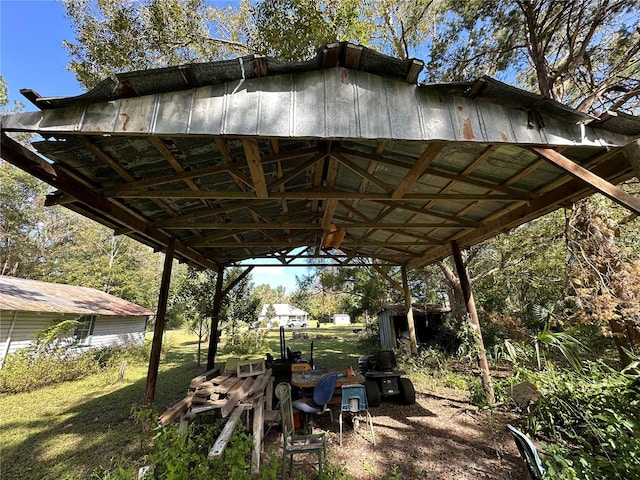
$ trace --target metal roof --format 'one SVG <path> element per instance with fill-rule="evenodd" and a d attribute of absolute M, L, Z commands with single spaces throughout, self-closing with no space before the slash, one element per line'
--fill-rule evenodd
<path fill-rule="evenodd" d="M 640 118 L 613 114 L 597 119 L 545 98 L 484 77 L 472 82 L 417 85 L 416 80 L 424 64 L 417 60 L 398 60 L 350 43 L 325 45 L 310 62 L 286 63 L 251 55 L 239 59 L 119 74 L 79 97 L 46 98 L 28 90 L 23 93 L 43 111 L 2 117 L 2 157 L 60 189 L 47 203 L 63 205 L 162 251 L 173 237 L 178 259 L 209 268 L 274 260 L 285 265 L 327 264 L 350 265 L 366 262 L 415 268 L 448 256 L 453 239 L 465 248 L 595 192 L 593 185 L 574 173 L 574 166 L 615 184 L 635 175 L 628 155 L 637 155 L 629 146 L 640 134 Z M 14 143 L 5 133 L 22 131 L 38 133 L 45 139 L 33 142 L 39 157 Z M 331 237 L 340 237 L 332 248 Z"/>
<path fill-rule="evenodd" d="M 136 304 L 98 290 L 91 288 L 45 282 L 0 275 L 0 311 L 20 311 L 88 315 L 93 314 L 105 316 L 147 316 L 154 315 L 154 312 Z"/>

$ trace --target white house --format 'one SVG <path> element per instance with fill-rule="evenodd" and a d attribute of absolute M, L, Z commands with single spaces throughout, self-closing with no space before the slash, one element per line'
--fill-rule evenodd
<path fill-rule="evenodd" d="M 73 332 L 68 336 L 77 341 L 80 348 L 96 348 L 115 345 L 143 344 L 147 322 L 154 312 L 135 304 L 96 289 L 24 279 L 0 275 L 0 368 L 7 354 L 34 344 L 35 334 L 50 327 L 55 323 L 65 320 L 79 320 L 83 323 Z"/>
<path fill-rule="evenodd" d="M 273 326 L 286 326 L 291 322 L 301 322 L 308 325 L 309 321 L 309 313 L 288 304 L 264 304 L 258 318 L 258 322 Z M 268 319 L 267 311 L 271 305 L 273 307 L 275 314 Z"/>

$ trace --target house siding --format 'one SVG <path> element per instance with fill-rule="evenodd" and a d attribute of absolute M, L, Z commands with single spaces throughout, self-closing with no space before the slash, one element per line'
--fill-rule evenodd
<path fill-rule="evenodd" d="M 3 311 L 0 314 L 0 362 L 4 361 L 5 353 L 9 355 L 21 349 L 34 345 L 36 333 L 50 327 L 55 322 L 80 318 L 79 314 L 48 314 L 23 311 L 19 312 Z M 142 345 L 144 341 L 147 316 L 97 316 L 95 322 L 89 345 L 81 346 L 77 349 L 81 351 L 87 348 L 100 348 L 113 345 Z M 7 340 L 11 330 L 10 344 L 7 351 Z M 14 322 L 12 332 L 11 326 Z"/>

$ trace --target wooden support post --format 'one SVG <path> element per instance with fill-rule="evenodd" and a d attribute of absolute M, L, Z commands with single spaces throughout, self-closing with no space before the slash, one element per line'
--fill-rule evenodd
<path fill-rule="evenodd" d="M 155 323 L 146 384 L 142 405 L 147 406 L 153 402 L 154 398 L 159 366 L 163 335 L 164 331 L 166 311 L 174 252 L 175 240 L 171 237 L 165 253 L 165 259 L 162 277 Z"/>
<path fill-rule="evenodd" d="M 212 314 L 211 331 L 209 341 L 207 360 L 207 370 L 213 369 L 217 352 L 218 340 L 218 329 L 221 306 L 223 294 L 224 268 L 221 267 L 217 273 L 215 294 Z"/>
<path fill-rule="evenodd" d="M 491 380 L 480 326 L 471 287 L 459 247 L 455 240 L 450 242 L 455 266 L 459 277 L 467 311 L 469 316 L 469 323 L 473 331 L 475 340 L 477 344 L 479 365 L 481 371 L 483 387 L 487 396 L 487 400 L 489 404 L 495 404 L 495 397 Z"/>
<path fill-rule="evenodd" d="M 258 475 L 260 467 L 260 457 L 262 445 L 262 440 L 264 429 L 264 397 L 262 395 L 253 401 L 253 441 L 254 447 L 252 453 L 252 459 L 251 472 L 254 477 Z"/>
<path fill-rule="evenodd" d="M 405 305 L 407 314 L 407 320 L 410 338 L 410 346 L 412 355 L 417 355 L 417 340 L 416 336 L 414 318 L 413 314 L 411 293 L 410 292 L 406 267 L 402 265 L 401 269 L 403 285 Z"/>

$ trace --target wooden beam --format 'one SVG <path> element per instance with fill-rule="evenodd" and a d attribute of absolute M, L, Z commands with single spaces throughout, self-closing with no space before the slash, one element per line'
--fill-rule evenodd
<path fill-rule="evenodd" d="M 212 459 L 222 454 L 234 431 L 243 411 L 243 406 L 236 406 L 215 442 L 208 455 L 208 459 Z"/>
<path fill-rule="evenodd" d="M 577 164 L 563 155 L 552 149 L 532 147 L 532 150 L 539 154 L 551 164 L 588 184 L 595 190 L 638 215 L 640 215 L 640 199 L 620 189 L 594 173 Z M 628 152 L 624 152 L 629 159 Z M 630 147 L 631 151 L 634 148 Z"/>
<path fill-rule="evenodd" d="M 557 188 L 540 195 L 525 204 L 495 216 L 493 220 L 483 222 L 471 231 L 458 236 L 456 240 L 461 247 L 465 248 L 495 236 L 496 232 L 503 232 L 537 218 L 558 208 L 562 205 L 576 201 L 593 193 L 586 183 L 578 179 L 572 179 Z M 594 169 L 594 173 L 603 178 L 609 178 L 618 182 L 631 178 L 633 174 L 627 160 L 619 151 L 611 151 L 606 154 L 606 161 L 600 161 Z M 411 270 L 450 256 L 450 249 L 444 246 L 434 248 L 424 255 L 414 258 L 407 263 L 407 268 Z"/>
<path fill-rule="evenodd" d="M 229 293 L 229 291 L 233 288 L 249 274 L 254 268 L 255 267 L 251 266 L 247 268 L 226 287 L 223 291 L 222 295 L 225 296 Z M 244 246 L 244 244 L 242 244 L 238 246 Z"/>
<path fill-rule="evenodd" d="M 156 228 L 146 221 L 133 213 L 116 201 L 109 200 L 89 185 L 85 185 L 64 170 L 45 161 L 33 152 L 32 152 L 2 133 L 2 158 L 48 184 L 75 198 L 89 210 L 94 210 L 123 228 L 128 228 L 142 236 L 149 239 L 153 245 L 164 248 L 173 237 Z M 199 254 L 180 242 L 174 240 L 176 253 L 196 265 L 214 270 L 218 268 L 217 264 Z"/>
<path fill-rule="evenodd" d="M 175 242 L 172 238 L 167 247 L 165 257 L 155 322 L 150 356 L 145 390 L 142 404 L 145 406 L 151 405 L 154 399 L 157 380 L 164 329 L 167 309 L 167 305 L 171 275 Z"/>
<path fill-rule="evenodd" d="M 373 268 L 382 276 L 397 290 L 402 293 L 404 293 L 404 287 L 390 276 L 388 273 L 383 270 L 381 266 L 377 265 L 372 265 Z"/>
<path fill-rule="evenodd" d="M 247 191 L 211 191 L 159 190 L 133 189 L 124 191 L 104 190 L 105 196 L 115 198 L 141 198 L 145 199 L 162 198 L 189 199 L 205 199 L 222 200 L 226 199 L 239 200 L 252 200 L 266 197 L 259 197 L 255 192 Z M 324 188 L 317 188 L 313 190 L 303 191 L 271 192 L 268 198 L 275 200 L 317 200 L 336 199 L 340 200 L 355 199 L 373 201 L 394 201 L 393 194 L 350 191 Z M 519 200 L 526 201 L 531 197 L 523 194 L 506 195 L 472 194 L 408 193 L 401 198 L 408 201 L 413 200 L 419 201 L 426 200 L 451 200 L 466 201 L 470 200 L 489 201 L 508 201 Z M 502 187 L 494 186 L 497 190 Z"/>
<path fill-rule="evenodd" d="M 463 294 L 470 324 L 478 350 L 478 356 L 479 366 L 481 371 L 483 387 L 486 394 L 488 403 L 491 405 L 495 403 L 495 397 L 488 366 L 481 330 L 471 286 L 459 247 L 455 240 L 450 243 L 454 262 L 457 272 Z"/>
<path fill-rule="evenodd" d="M 247 164 L 251 174 L 254 189 L 258 198 L 265 198 L 269 197 L 269 193 L 267 187 L 258 144 L 256 140 L 252 139 L 243 139 L 242 144 L 245 152 Z"/>
<path fill-rule="evenodd" d="M 431 142 L 424 150 L 420 157 L 412 167 L 405 177 L 396 188 L 391 197 L 395 200 L 403 197 L 406 193 L 421 176 L 428 167 L 443 149 L 445 144 L 440 142 Z"/>
<path fill-rule="evenodd" d="M 345 166 L 359 175 L 368 181 L 368 183 L 372 183 L 380 188 L 385 192 L 390 193 L 394 190 L 392 186 L 386 183 L 373 175 L 366 170 L 360 167 L 353 162 L 348 159 L 338 151 L 332 153 L 332 156 Z"/>
<path fill-rule="evenodd" d="M 328 230 L 333 222 L 333 218 L 338 204 L 338 199 L 328 199 L 324 204 L 324 210 L 321 225 L 324 230 Z"/>

